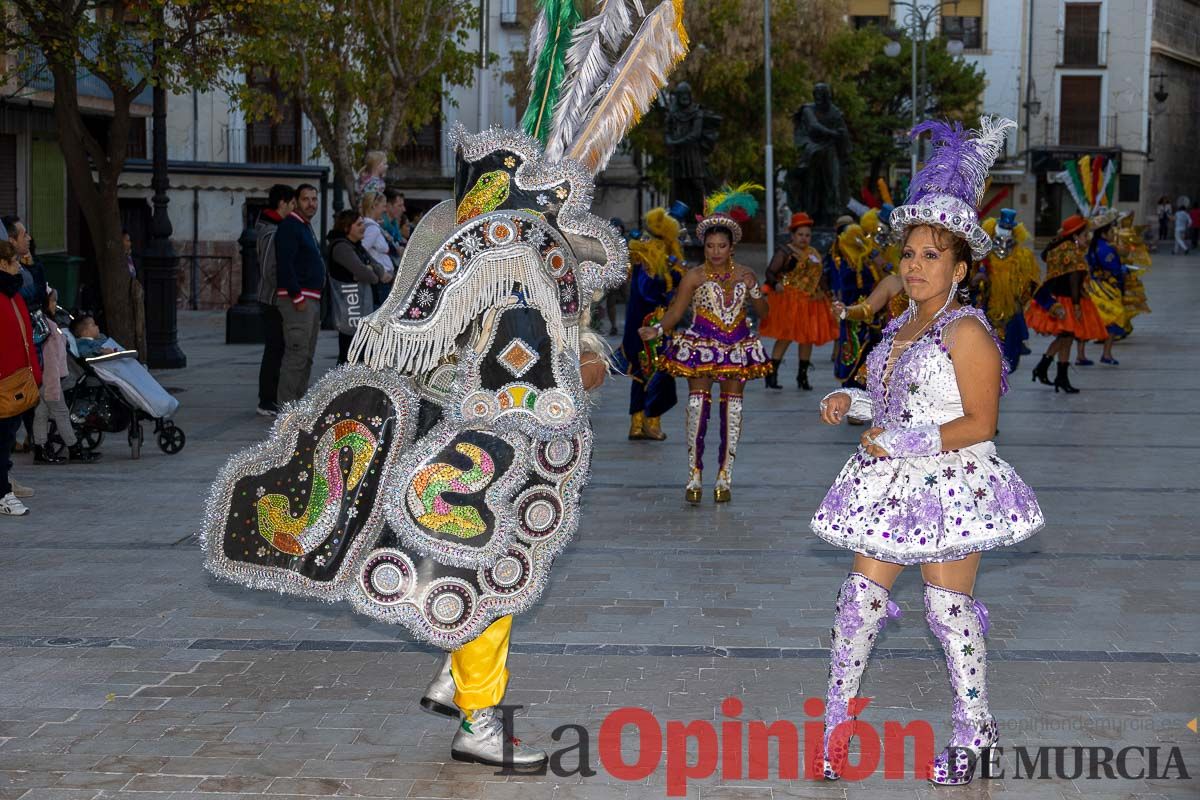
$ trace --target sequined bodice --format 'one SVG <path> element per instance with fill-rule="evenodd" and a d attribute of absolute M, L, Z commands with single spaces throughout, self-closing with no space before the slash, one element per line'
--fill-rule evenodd
<path fill-rule="evenodd" d="M 709 278 L 698 286 L 693 296 L 691 307 L 695 318 L 705 320 L 726 332 L 732 331 L 746 320 L 746 300 L 748 291 L 745 283 L 739 281 L 728 284 Z"/>
<path fill-rule="evenodd" d="M 790 249 L 789 259 L 795 263 L 794 267 L 782 276 L 781 282 L 784 287 L 795 289 L 810 295 L 815 294 L 819 287 L 823 271 L 823 267 L 820 253 L 812 247 L 807 247 L 802 250 Z"/>
<path fill-rule="evenodd" d="M 911 312 L 907 312 L 892 322 L 885 331 L 882 340 L 868 356 L 868 388 L 872 395 L 874 424 L 881 427 L 911 427 L 933 424 L 940 425 L 963 416 L 963 409 L 954 368 L 942 338 L 946 325 L 965 316 L 974 316 L 992 332 L 983 312 L 973 307 L 963 307 L 946 313 L 898 356 L 885 383 L 885 371 L 897 332 L 910 318 Z"/>

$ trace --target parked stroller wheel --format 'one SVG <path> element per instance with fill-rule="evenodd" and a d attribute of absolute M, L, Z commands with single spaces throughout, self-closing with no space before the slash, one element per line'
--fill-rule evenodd
<path fill-rule="evenodd" d="M 135 460 L 140 458 L 140 453 L 141 447 L 144 441 L 144 433 L 139 422 L 133 421 L 129 429 L 128 437 L 131 453 L 131 458 Z"/>
<path fill-rule="evenodd" d="M 104 432 L 93 428 L 76 428 L 76 434 L 78 439 L 83 448 L 89 450 L 96 450 L 103 443 Z"/>
<path fill-rule="evenodd" d="M 157 436 L 157 444 L 164 453 L 172 455 L 181 451 L 186 443 L 186 437 L 183 431 L 172 423 L 163 426 Z"/>

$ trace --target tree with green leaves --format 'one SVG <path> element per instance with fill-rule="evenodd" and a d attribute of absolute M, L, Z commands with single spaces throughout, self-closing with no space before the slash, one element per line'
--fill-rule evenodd
<path fill-rule="evenodd" d="M 32 82 L 47 75 L 53 79 L 54 116 L 70 186 L 79 203 L 95 247 L 108 332 L 118 340 L 130 343 L 141 340 L 129 290 L 118 198 L 120 176 L 126 162 L 133 102 L 147 87 L 161 85 L 178 92 L 211 87 L 231 55 L 231 30 L 249 23 L 241 18 L 248 7 L 243 0 L 211 0 L 202 4 L 185 0 L 139 0 L 130 3 L 107 0 L 10 0 L 0 33 L 0 50 L 16 55 L 0 75 L 19 97 Z M 79 93 L 79 80 L 90 75 L 102 82 L 112 96 L 112 115 L 106 138 L 96 136 L 85 123 Z"/>
<path fill-rule="evenodd" d="M 356 166 L 364 151 L 379 150 L 390 153 L 407 143 L 413 132 L 440 115 L 442 97 L 452 85 L 471 85 L 479 53 L 467 47 L 472 31 L 478 27 L 478 7 L 469 0 L 324 0 L 318 3 L 298 3 L 291 0 L 270 0 L 270 24 L 259 36 L 243 38 L 238 58 L 246 71 L 267 71 L 285 98 L 294 98 L 312 124 L 322 149 L 334 164 L 335 180 L 355 199 Z M 276 97 L 242 85 L 239 99 L 251 119 L 278 115 Z"/>
<path fill-rule="evenodd" d="M 736 182 L 761 177 L 764 166 L 765 124 L 765 79 L 763 64 L 762 0 L 709 0 L 687 4 L 685 22 L 692 43 L 689 55 L 671 74 L 672 83 L 689 82 L 697 103 L 723 117 L 720 136 L 709 164 L 715 179 Z M 812 85 L 826 77 L 813 67 L 825 41 L 845 26 L 843 0 L 772 0 L 773 132 L 776 164 L 787 165 L 793 158 L 791 114 L 811 98 Z M 666 100 L 647 116 L 631 136 L 632 144 L 653 158 L 647 176 L 664 191 L 669 183 L 664 139 Z"/>
<path fill-rule="evenodd" d="M 902 49 L 897 57 L 889 57 L 883 51 L 889 39 L 878 28 L 869 27 L 859 30 L 843 30 L 831 37 L 821 51 L 818 62 L 829 76 L 836 101 L 845 115 L 854 140 L 853 171 L 856 186 L 874 187 L 877 179 L 886 175 L 889 164 L 907 161 L 909 149 L 905 135 L 912 125 L 912 40 L 906 35 L 895 36 Z M 923 108 L 918 109 L 918 121 L 936 117 L 961 121 L 968 128 L 977 124 L 985 85 L 985 76 L 978 66 L 947 52 L 945 38 L 934 38 L 925 43 L 925 84 L 920 94 L 924 99 Z"/>

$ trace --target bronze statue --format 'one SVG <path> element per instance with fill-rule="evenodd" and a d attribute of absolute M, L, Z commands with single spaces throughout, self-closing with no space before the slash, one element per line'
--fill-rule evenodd
<path fill-rule="evenodd" d="M 685 202 L 693 214 L 702 214 L 704 201 L 711 180 L 706 161 L 717 141 L 721 117 L 705 110 L 694 101 L 689 83 L 682 82 L 673 90 L 671 107 L 668 113 L 665 140 L 670 161 L 671 200 Z"/>
<path fill-rule="evenodd" d="M 833 102 L 830 88 L 825 82 L 814 85 L 814 102 L 806 104 L 793 116 L 795 146 L 800 160 L 789 176 L 789 199 L 793 208 L 806 209 L 818 226 L 832 225 L 838 216 L 844 213 L 848 196 L 847 184 L 850 135 L 842 112 Z"/>

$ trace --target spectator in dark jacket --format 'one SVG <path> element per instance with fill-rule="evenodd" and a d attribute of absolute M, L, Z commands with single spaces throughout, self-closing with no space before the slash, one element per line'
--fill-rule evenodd
<path fill-rule="evenodd" d="M 317 212 L 317 189 L 305 183 L 297 188 L 297 208 L 279 223 L 274 238 L 278 306 L 281 315 L 284 339 L 284 349 L 278 385 L 277 401 L 281 404 L 298 400 L 303 396 L 308 387 L 320 325 L 320 300 L 327 276 L 321 250 L 310 223 Z"/>
<path fill-rule="evenodd" d="M 32 323 L 21 292 L 22 280 L 16 250 L 11 242 L 0 242 L 0 381 L 29 368 L 37 385 L 41 383 L 41 367 L 32 341 Z M 0 515 L 23 516 L 29 511 L 16 496 L 10 477 L 12 447 L 21 424 L 21 415 L 0 418 Z"/>
<path fill-rule="evenodd" d="M 358 314 L 356 320 L 337 320 L 339 336 L 338 364 L 347 363 L 349 350 L 353 337 L 353 330 L 359 320 L 373 310 L 371 288 L 380 284 L 389 284 L 393 279 L 393 274 L 371 257 L 363 243 L 366 231 L 365 219 L 355 211 L 350 209 L 339 212 L 335 219 L 334 226 L 327 237 L 331 289 L 336 292 L 350 288 L 349 294 L 355 301 L 335 298 L 334 309 L 343 309 L 348 317 L 350 313 Z"/>
<path fill-rule="evenodd" d="M 261 213 L 255 227 L 259 275 L 257 299 L 261 306 L 264 325 L 264 347 L 259 374 L 259 396 L 257 414 L 274 417 L 278 411 L 277 396 L 280 371 L 285 348 L 282 317 L 277 304 L 277 278 L 275 237 L 279 224 L 296 209 L 296 193 L 290 186 L 278 184 L 271 187 L 268 197 L 269 207 Z"/>

